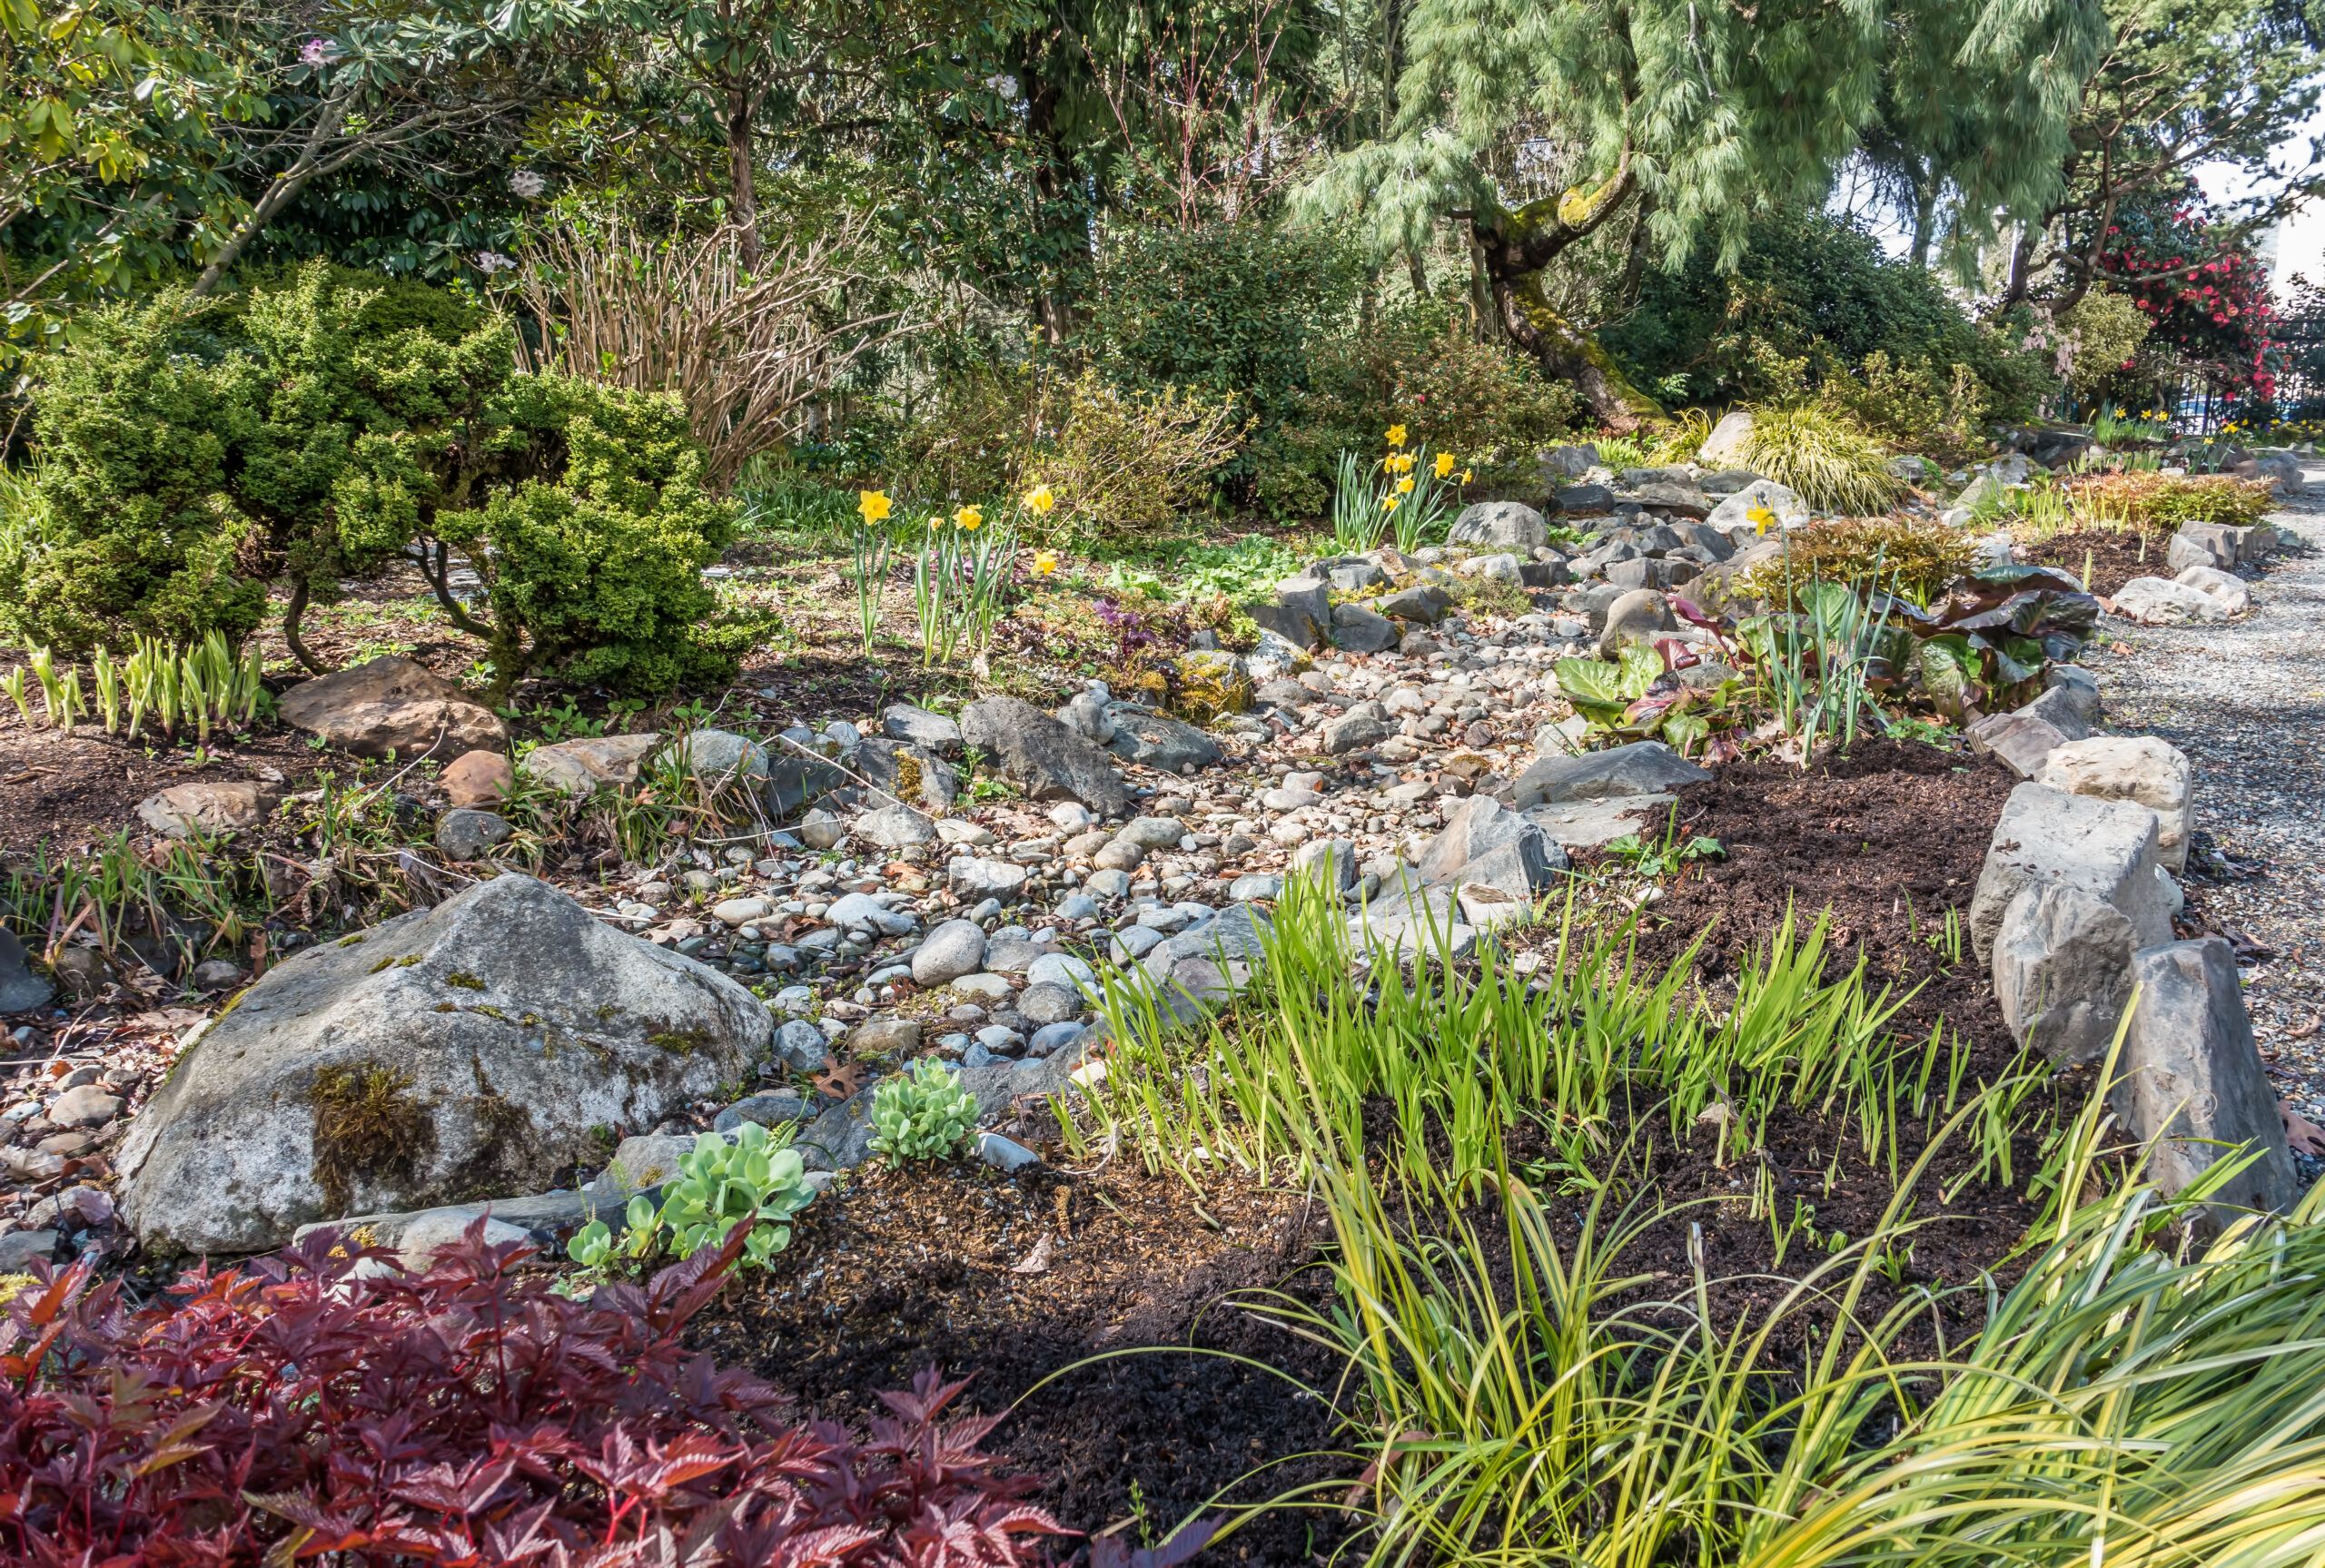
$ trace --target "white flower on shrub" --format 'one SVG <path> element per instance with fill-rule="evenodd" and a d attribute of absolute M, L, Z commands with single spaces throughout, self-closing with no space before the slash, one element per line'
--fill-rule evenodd
<path fill-rule="evenodd" d="M 496 251 L 488 250 L 479 252 L 476 259 L 476 266 L 489 276 L 502 271 L 515 268 L 518 264 L 515 260 Z"/>
<path fill-rule="evenodd" d="M 510 190 L 520 199 L 532 200 L 540 197 L 546 190 L 546 180 L 539 173 L 529 169 L 520 169 L 512 173 L 508 182 Z"/>
<path fill-rule="evenodd" d="M 311 67 L 318 67 L 330 63 L 335 56 L 335 47 L 331 40 L 320 36 L 309 39 L 300 51 L 300 58 L 302 64 Z"/>
<path fill-rule="evenodd" d="M 997 74 L 985 79 L 985 85 L 997 95 L 1005 100 L 1014 99 L 1017 94 L 1019 85 L 1015 77 L 1006 74 Z"/>

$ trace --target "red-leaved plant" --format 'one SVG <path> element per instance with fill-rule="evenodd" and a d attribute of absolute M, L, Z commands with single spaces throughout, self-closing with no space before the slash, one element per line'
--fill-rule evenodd
<path fill-rule="evenodd" d="M 518 1269 L 526 1247 L 483 1243 L 480 1224 L 421 1275 L 360 1263 L 324 1238 L 223 1273 L 191 1272 L 166 1303 L 132 1311 L 82 1263 L 19 1295 L 0 1324 L 0 1561 L 44 1565 L 288 1564 L 328 1555 L 338 1563 L 621 1568 L 1005 1567 L 1049 1563 L 1064 1528 L 1024 1500 L 1034 1480 L 1000 1474 L 978 1447 L 998 1417 L 939 1418 L 965 1386 L 926 1371 L 908 1394 L 886 1393 L 866 1444 L 829 1425 L 786 1422 L 787 1399 L 756 1377 L 682 1348 L 683 1326 L 723 1283 L 737 1249 L 706 1250 L 641 1287 L 609 1284 L 583 1305 L 553 1294 L 544 1273 Z M 1180 1561 L 1212 1533 L 1202 1526 L 1170 1543 Z"/>

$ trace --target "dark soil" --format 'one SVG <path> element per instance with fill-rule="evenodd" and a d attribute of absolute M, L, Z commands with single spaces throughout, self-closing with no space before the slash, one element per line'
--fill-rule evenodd
<path fill-rule="evenodd" d="M 2024 554 L 2031 563 L 2062 567 L 2083 578 L 2088 560 L 2090 580 L 2084 584 L 2088 592 L 2111 597 L 2130 580 L 2142 576 L 2173 576 L 2165 562 L 2170 530 L 2161 529 L 2144 534 L 2133 530 L 2089 528 L 2061 533 L 2043 542 L 2025 547 Z"/>
<path fill-rule="evenodd" d="M 122 831 L 145 832 L 134 815 L 138 804 L 164 788 L 185 783 L 265 781 L 292 791 L 311 774 L 331 768 L 347 776 L 357 764 L 343 755 L 315 752 L 297 735 L 285 732 L 260 733 L 241 743 L 214 735 L 208 759 L 197 765 L 188 746 L 173 750 L 143 737 L 134 745 L 104 733 L 101 723 L 83 723 L 70 736 L 45 728 L 27 728 L 13 711 L 0 721 L 0 853 L 25 853 L 45 840 L 54 850 L 87 845 Z"/>
<path fill-rule="evenodd" d="M 1679 834 L 1716 837 L 1726 852 L 1722 859 L 1691 863 L 1671 880 L 1642 924 L 1641 953 L 1667 963 L 1702 935 L 1698 978 L 1715 983 L 1733 977 L 1737 964 L 1792 912 L 1800 932 L 1829 908 L 1826 977 L 1839 980 L 1863 953 L 1875 983 L 1891 982 L 1899 995 L 1919 988 L 1898 1013 L 1901 1031 L 1926 1037 L 1941 1014 L 1968 1038 L 1981 1062 L 2005 1062 L 2014 1052 L 1996 1005 L 1963 935 L 1958 962 L 1945 948 L 1948 912 L 1964 922 L 1996 820 L 2015 780 L 1998 762 L 1910 742 L 1864 741 L 1844 758 L 1821 754 L 1807 771 L 1776 762 L 1742 762 L 1723 766 L 1714 781 L 1680 791 Z"/>
<path fill-rule="evenodd" d="M 1202 1190 L 1118 1164 L 1093 1176 L 862 1168 L 841 1192 L 805 1210 L 789 1248 L 696 1321 L 696 1341 L 801 1397 L 806 1411 L 861 1427 L 881 1390 L 903 1388 L 927 1365 L 975 1378 L 963 1404 L 1007 1416 L 987 1444 L 1014 1469 L 1045 1477 L 1038 1501 L 1073 1528 L 1098 1531 L 1145 1512 L 1126 1534 L 1164 1533 L 1187 1514 L 1262 1500 L 1336 1474 L 1333 1461 L 1306 1456 L 1332 1445 L 1332 1411 L 1295 1385 L 1331 1390 L 1334 1358 L 1236 1306 L 1239 1297 L 1288 1287 L 1315 1307 L 1320 1275 L 1295 1276 L 1322 1232 L 1304 1196 L 1226 1180 Z M 1287 1511 L 1264 1516 L 1217 1553 L 1256 1563 L 1299 1563 L 1335 1533 L 1328 1516 Z M 1047 1237 L 1051 1251 L 1043 1272 L 1017 1273 Z M 1292 1382 L 1232 1358 L 1238 1356 L 1281 1369 Z"/>

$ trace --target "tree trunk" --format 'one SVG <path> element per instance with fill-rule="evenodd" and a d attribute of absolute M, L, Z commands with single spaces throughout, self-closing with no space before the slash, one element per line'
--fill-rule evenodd
<path fill-rule="evenodd" d="M 1039 207 L 1035 223 L 1054 237 L 1054 275 L 1033 301 L 1036 319 L 1051 342 L 1057 343 L 1073 334 L 1075 323 L 1070 262 L 1078 262 L 1084 270 L 1093 265 L 1088 223 L 1077 213 L 1066 211 L 1072 176 L 1072 156 L 1063 143 L 1057 115 L 1059 91 L 1029 64 L 1021 72 L 1021 87 L 1026 98 L 1028 138 L 1039 153 L 1032 182 Z"/>
<path fill-rule="evenodd" d="M 1917 167 L 1914 182 L 1915 191 L 1915 208 L 1914 233 L 1910 261 L 1918 269 L 1926 266 L 1933 236 L 1937 181 L 1929 172 Z"/>
<path fill-rule="evenodd" d="M 1596 415 L 1618 431 L 1667 417 L 1659 405 L 1632 386 L 1594 336 L 1564 319 L 1552 306 L 1542 285 L 1541 272 L 1560 251 L 1601 226 L 1628 196 L 1632 188 L 1627 164 L 1597 191 L 1571 190 L 1555 201 L 1537 202 L 1515 213 L 1479 211 L 1471 217 L 1472 232 L 1502 326 L 1552 376 L 1573 384 Z"/>
<path fill-rule="evenodd" d="M 745 271 L 756 273 L 762 262 L 763 248 L 756 204 L 754 157 L 752 141 L 755 116 L 751 95 L 740 86 L 730 86 L 726 93 L 726 134 L 729 161 L 732 220 L 738 229 L 740 256 Z"/>
<path fill-rule="evenodd" d="M 197 299 L 209 295 L 249 243 L 272 218 L 296 198 L 306 183 L 323 168 L 320 150 L 340 133 L 351 96 L 351 89 L 341 89 L 327 99 L 294 163 L 271 183 L 246 218 L 200 274 L 190 293 Z M 344 154 L 333 161 L 332 168 L 348 160 Z"/>

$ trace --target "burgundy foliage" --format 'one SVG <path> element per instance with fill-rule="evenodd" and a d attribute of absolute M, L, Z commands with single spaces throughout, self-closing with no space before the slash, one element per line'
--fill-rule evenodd
<path fill-rule="evenodd" d="M 166 1302 L 134 1311 L 80 1263 L 12 1301 L 0 1326 L 0 1562 L 42 1565 L 286 1565 L 331 1554 L 335 1563 L 700 1568 L 1001 1568 L 1049 1563 L 1064 1528 L 1024 1500 L 1034 1481 L 1000 1475 L 978 1447 L 998 1418 L 941 1418 L 964 1386 L 925 1372 L 858 1444 L 835 1425 L 787 1422 L 785 1398 L 761 1381 L 682 1347 L 685 1324 L 723 1284 L 735 1255 L 705 1252 L 640 1287 L 609 1285 L 585 1305 L 555 1296 L 542 1273 L 519 1269 L 525 1247 L 484 1245 L 479 1227 L 422 1275 L 331 1253 L 325 1238 L 224 1273 L 189 1273 Z"/>

